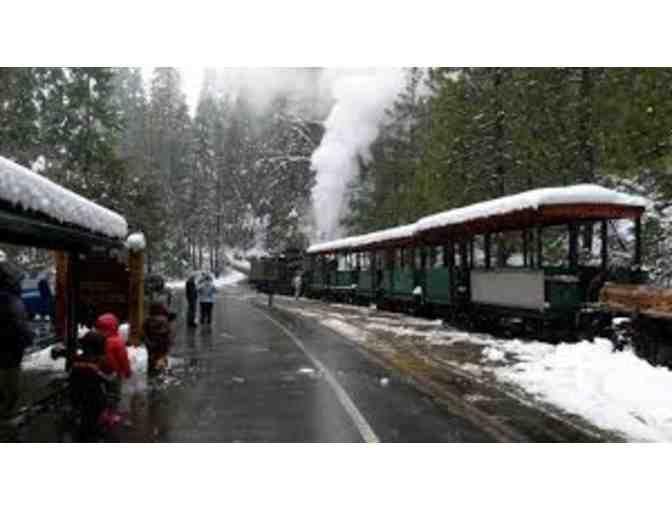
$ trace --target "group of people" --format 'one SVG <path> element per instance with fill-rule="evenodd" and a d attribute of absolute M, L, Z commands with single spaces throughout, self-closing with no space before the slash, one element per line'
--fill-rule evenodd
<path fill-rule="evenodd" d="M 69 377 L 70 396 L 73 407 L 79 410 L 81 440 L 91 440 L 103 424 L 120 420 L 117 412 L 123 381 L 131 378 L 132 372 L 125 339 L 120 333 L 118 317 L 111 313 L 104 313 L 95 320 L 94 328 L 79 339 L 77 354 L 71 359 Z M 33 335 L 21 297 L 20 276 L 14 275 L 0 263 L 0 424 L 5 420 L 10 421 L 14 418 L 20 395 L 21 362 L 26 348 L 33 344 Z M 170 298 L 164 300 L 163 292 L 150 294 L 149 312 L 143 324 L 142 338 L 148 353 L 147 374 L 150 379 L 161 374 L 168 367 L 168 355 L 174 339 L 176 314 L 170 312 Z M 207 325 L 212 324 L 212 312 L 217 291 L 211 275 L 195 273 L 189 278 L 186 285 L 188 308 L 187 318 L 189 326 L 196 326 L 196 306 L 200 304 L 200 324 Z"/>
<path fill-rule="evenodd" d="M 197 305 L 200 305 L 200 325 L 212 325 L 212 313 L 217 293 L 212 276 L 207 273 L 202 274 L 194 273 L 187 279 L 185 289 L 188 307 L 187 310 L 187 326 L 192 327 L 197 327 L 196 314 Z"/>

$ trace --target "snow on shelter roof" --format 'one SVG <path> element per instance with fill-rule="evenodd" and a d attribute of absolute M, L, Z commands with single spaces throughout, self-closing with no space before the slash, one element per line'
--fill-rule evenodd
<path fill-rule="evenodd" d="M 14 206 L 19 206 L 26 210 L 41 213 L 53 220 L 63 224 L 71 224 L 89 231 L 102 234 L 112 238 L 125 238 L 127 234 L 127 222 L 122 216 L 99 205 L 69 190 L 26 168 L 0 156 L 0 199 Z"/>
<path fill-rule="evenodd" d="M 596 185 L 582 184 L 566 187 L 542 188 L 479 203 L 423 217 L 415 223 L 363 235 L 346 238 L 310 246 L 307 253 L 315 253 L 357 249 L 383 243 L 389 241 L 412 237 L 419 233 L 452 225 L 456 225 L 524 210 L 536 210 L 543 206 L 560 205 L 606 205 L 645 208 L 647 201 L 643 198 L 615 191 Z"/>

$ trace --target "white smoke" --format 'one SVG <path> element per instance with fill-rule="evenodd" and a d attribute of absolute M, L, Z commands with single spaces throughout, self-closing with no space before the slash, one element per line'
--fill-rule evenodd
<path fill-rule="evenodd" d="M 347 186 L 358 170 L 357 156 L 361 156 L 366 162 L 370 157 L 370 147 L 378 135 L 380 124 L 384 117 L 386 108 L 391 105 L 403 85 L 403 70 L 397 68 L 386 69 L 324 70 L 323 79 L 335 102 L 325 123 L 326 130 L 320 145 L 312 155 L 312 163 L 317 172 L 316 185 L 313 190 L 313 199 L 318 231 L 315 241 L 331 240 L 341 235 L 339 220 L 345 211 L 346 205 L 344 200 Z"/>

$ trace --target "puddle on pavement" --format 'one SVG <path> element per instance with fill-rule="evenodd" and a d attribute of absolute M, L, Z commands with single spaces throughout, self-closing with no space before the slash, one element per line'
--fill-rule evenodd
<path fill-rule="evenodd" d="M 307 367 L 302 367 L 295 372 L 300 375 L 306 376 L 311 379 L 318 379 L 322 377 L 322 372 L 313 368 Z"/>

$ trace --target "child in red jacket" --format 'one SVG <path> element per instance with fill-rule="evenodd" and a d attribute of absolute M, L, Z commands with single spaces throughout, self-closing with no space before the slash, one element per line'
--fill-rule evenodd
<path fill-rule="evenodd" d="M 117 404 L 121 397 L 121 380 L 130 378 L 131 372 L 130 364 L 125 344 L 118 332 L 119 322 L 114 314 L 108 313 L 100 316 L 97 320 L 95 324 L 96 331 L 106 338 L 105 349 L 106 361 L 105 366 L 103 371 L 108 374 L 116 374 L 118 379 L 112 390 Z"/>

